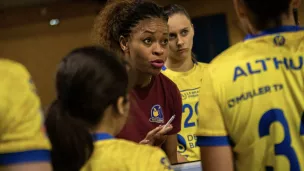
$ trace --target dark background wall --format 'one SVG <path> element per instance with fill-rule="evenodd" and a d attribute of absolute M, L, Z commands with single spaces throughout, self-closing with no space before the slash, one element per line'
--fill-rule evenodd
<path fill-rule="evenodd" d="M 55 3 L 47 5 L 32 7 L 24 7 L 5 9 L 0 9 L 0 57 L 9 58 L 23 63 L 28 69 L 32 75 L 37 87 L 42 100 L 43 105 L 49 104 L 54 97 L 54 77 L 57 64 L 63 56 L 73 48 L 90 44 L 90 33 L 96 12 L 102 7 L 102 4 L 93 3 L 92 1 L 86 1 L 74 0 L 73 3 Z M 230 45 L 234 44 L 242 40 L 244 35 L 238 24 L 233 7 L 232 0 L 156 0 L 162 5 L 170 3 L 177 3 L 185 7 L 193 18 L 193 23 L 196 31 L 195 35 L 194 50 L 199 60 L 209 62 L 212 58 Z M 49 20 L 53 18 L 60 18 L 60 24 L 56 26 L 49 26 Z M 300 20 L 304 19 L 304 15 L 301 11 L 300 16 Z"/>

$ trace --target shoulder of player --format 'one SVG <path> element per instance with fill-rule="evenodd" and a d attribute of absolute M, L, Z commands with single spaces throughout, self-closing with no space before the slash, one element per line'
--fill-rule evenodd
<path fill-rule="evenodd" d="M 224 62 L 222 63 L 227 63 L 225 62 L 230 61 L 236 58 L 237 58 L 238 54 L 239 52 L 240 54 L 240 51 L 244 44 L 243 42 L 240 42 L 230 47 L 221 53 L 213 59 L 210 63 L 211 64 L 218 64 Z"/>
<path fill-rule="evenodd" d="M 162 150 L 157 147 L 152 146 L 148 145 L 144 145 L 140 144 L 130 141 L 122 139 L 115 139 L 117 146 L 119 146 L 121 148 L 128 149 L 129 152 L 130 150 L 134 152 L 134 154 L 141 156 L 146 156 L 146 157 L 150 155 L 164 155 L 165 157 L 165 153 Z"/>
<path fill-rule="evenodd" d="M 157 79 L 161 81 L 163 85 L 167 86 L 165 87 L 168 88 L 174 88 L 178 89 L 176 84 L 168 77 L 162 73 L 160 73 L 157 77 Z"/>
<path fill-rule="evenodd" d="M 29 77 L 29 73 L 27 69 L 21 64 L 17 62 L 7 59 L 0 59 L 0 74 L 2 78 L 6 78 L 4 77 L 11 78 L 18 77 L 22 78 Z"/>
<path fill-rule="evenodd" d="M 198 65 L 196 66 L 200 69 L 198 69 L 200 72 L 206 69 L 209 65 L 208 63 L 199 62 L 195 63 Z"/>
<path fill-rule="evenodd" d="M 197 62 L 195 63 L 199 66 L 205 67 L 208 66 L 208 63 L 202 62 Z"/>
<path fill-rule="evenodd" d="M 130 151 L 130 158 L 132 158 L 138 162 L 141 163 L 152 170 L 167 170 L 165 171 L 171 170 L 170 163 L 165 153 L 158 147 L 157 147 L 135 143 L 127 140 L 119 139 L 115 139 L 120 142 L 123 148 L 128 150 L 124 150 L 126 151 Z"/>

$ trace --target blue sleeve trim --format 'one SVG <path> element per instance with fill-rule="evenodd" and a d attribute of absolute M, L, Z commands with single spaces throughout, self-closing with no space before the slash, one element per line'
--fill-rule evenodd
<path fill-rule="evenodd" d="M 231 145 L 230 140 L 228 136 L 198 136 L 197 139 L 197 146 L 229 146 Z"/>
<path fill-rule="evenodd" d="M 0 165 L 6 165 L 22 163 L 33 162 L 51 161 L 50 151 L 48 150 L 33 150 L 29 151 L 19 152 L 12 153 L 8 153 L 0 154 Z"/>

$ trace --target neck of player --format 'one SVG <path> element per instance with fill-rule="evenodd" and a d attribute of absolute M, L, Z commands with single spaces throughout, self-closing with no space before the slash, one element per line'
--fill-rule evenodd
<path fill-rule="evenodd" d="M 136 86 L 139 87 L 144 88 L 142 87 L 147 87 L 150 83 L 152 79 L 152 75 L 147 73 L 142 73 L 144 72 L 136 71 L 138 72 L 137 77 Z"/>
<path fill-rule="evenodd" d="M 293 14 L 289 15 L 282 15 L 281 18 L 281 26 L 291 26 L 295 25 L 295 23 L 294 19 Z M 275 22 L 269 22 L 267 26 L 267 28 L 263 29 L 266 30 L 272 28 L 276 28 L 280 26 L 277 26 Z M 258 34 L 262 32 L 263 30 L 260 30 L 252 29 L 253 34 Z"/>
<path fill-rule="evenodd" d="M 168 58 L 165 64 L 167 68 L 168 68 L 173 71 L 180 72 L 186 72 L 192 69 L 194 65 L 191 54 L 189 54 L 191 55 L 186 58 L 177 60 L 173 58 Z"/>
<path fill-rule="evenodd" d="M 95 127 L 92 129 L 93 133 L 106 133 L 111 135 L 115 137 L 120 131 L 120 123 L 118 117 L 114 117 L 117 116 L 117 113 L 114 111 L 118 109 L 114 109 L 113 106 L 108 106 L 110 107 L 107 107 L 103 114 L 103 117 L 99 124 Z"/>

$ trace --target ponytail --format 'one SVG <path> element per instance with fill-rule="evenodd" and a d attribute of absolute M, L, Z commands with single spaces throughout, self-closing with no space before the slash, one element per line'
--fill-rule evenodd
<path fill-rule="evenodd" d="M 46 125 L 47 132 L 52 145 L 52 150 L 51 154 L 54 171 L 79 171 L 90 157 L 94 149 L 93 143 L 93 139 L 90 133 L 87 125 L 81 121 L 69 115 L 69 111 L 63 108 L 59 101 L 55 100 L 49 108 L 47 112 Z"/>

